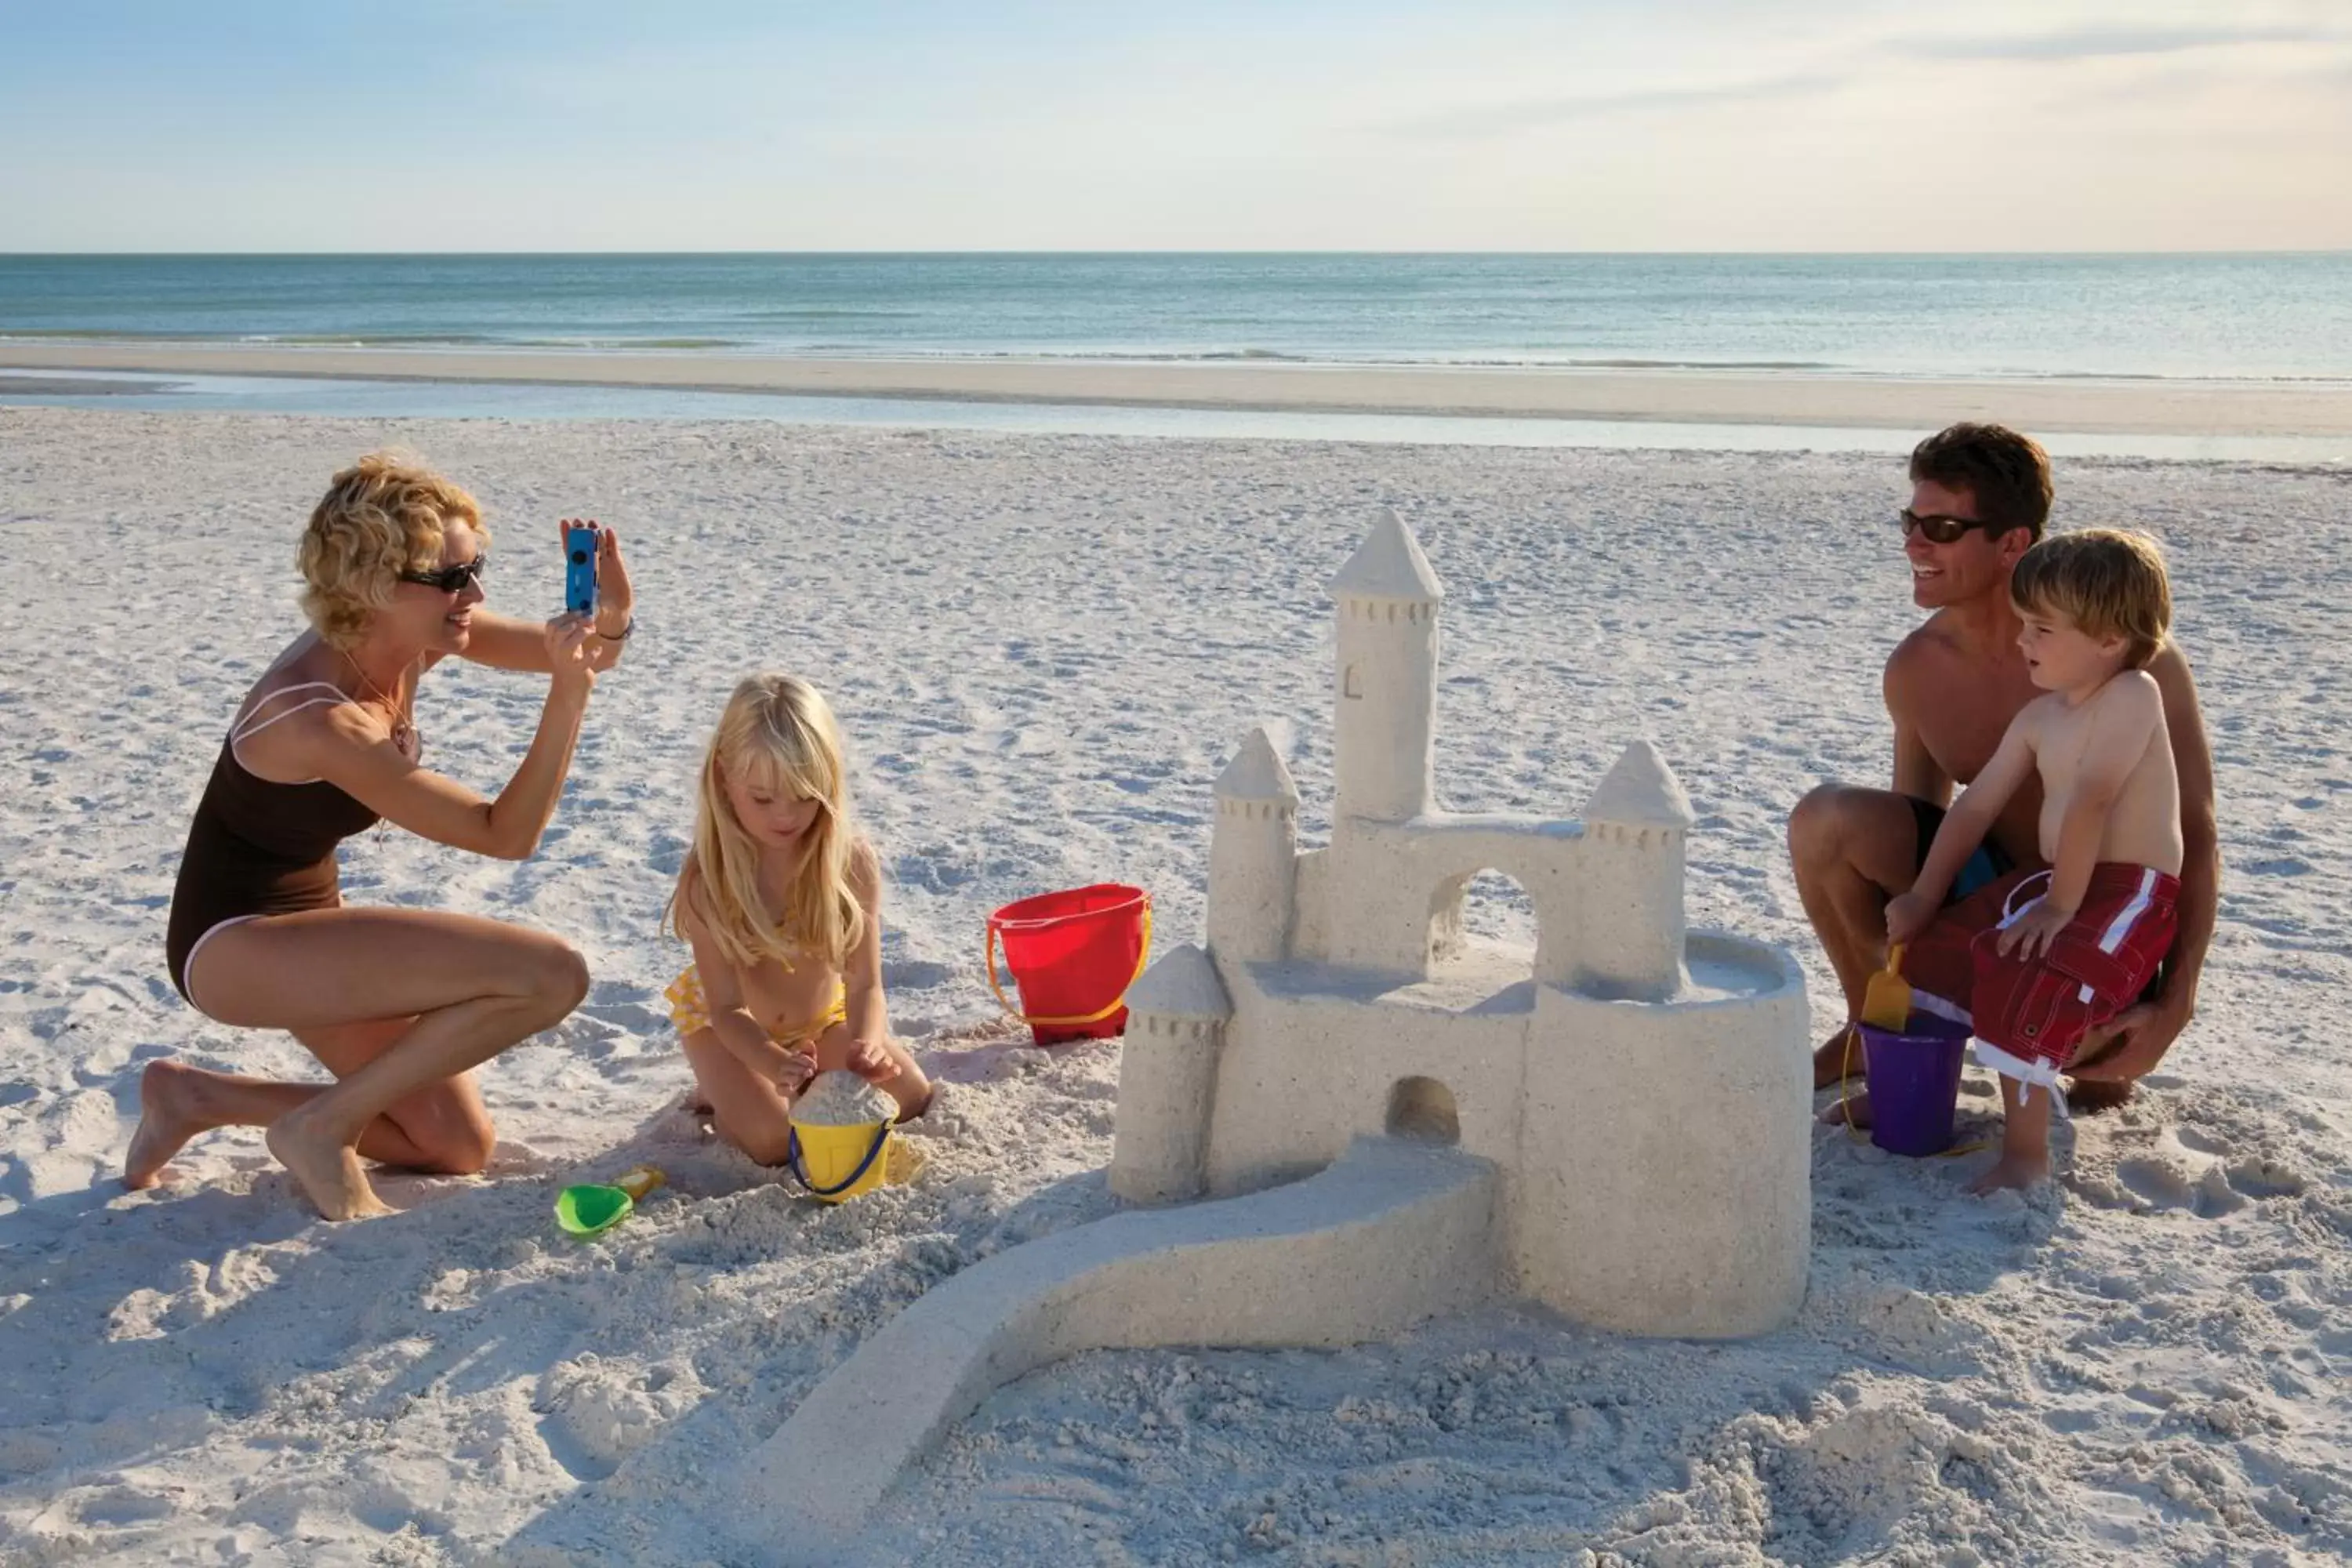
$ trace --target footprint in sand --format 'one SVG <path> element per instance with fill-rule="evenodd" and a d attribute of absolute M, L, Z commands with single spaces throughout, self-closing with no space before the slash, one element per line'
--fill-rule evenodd
<path fill-rule="evenodd" d="M 2227 1171 L 2218 1163 L 2207 1166 L 2201 1174 L 2192 1175 L 2182 1164 L 2159 1155 L 2137 1155 L 2118 1162 L 2116 1177 L 2125 1188 L 2150 1206 L 2160 1209 L 2186 1209 L 2200 1218 L 2214 1218 L 2243 1209 L 2251 1200 L 2231 1186 Z"/>

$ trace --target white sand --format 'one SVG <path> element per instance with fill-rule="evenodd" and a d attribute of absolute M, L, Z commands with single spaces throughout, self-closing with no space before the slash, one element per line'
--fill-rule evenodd
<path fill-rule="evenodd" d="M 1793 945 L 1828 1001 L 1780 849 L 1785 808 L 1816 778 L 1884 774 L 1876 661 L 1914 616 L 1888 518 L 1903 493 L 1884 458 L 1171 442 L 647 424 L 406 424 L 0 409 L 0 1562 L 726 1563 L 730 1468 L 869 1332 L 931 1283 L 998 1248 L 1105 1213 L 1116 1043 L 1040 1053 L 991 1030 L 977 962 L 985 911 L 1020 893 L 1117 877 L 1154 889 L 1163 942 L 1198 938 L 1209 780 L 1253 719 L 1290 719 L 1311 840 L 1330 786 L 1325 581 L 1384 500 L 1412 517 L 1450 590 L 1442 721 L 1470 743 L 1440 788 L 1461 807 L 1570 809 L 1635 733 L 1656 737 L 1694 799 L 1692 916 Z M 1084 1359 L 1003 1391 L 891 1505 L 863 1561 L 929 1563 L 2320 1563 L 2352 1549 L 2352 656 L 2343 635 L 2352 476 L 2272 468 L 2067 462 L 2061 521 L 2141 522 L 2166 537 L 2218 752 L 2229 881 L 2198 1026 L 2134 1108 L 2062 1132 L 2062 1183 L 2027 1202 L 1962 1197 L 1972 1159 L 1911 1163 L 1818 1132 L 1813 1290 L 1794 1330 L 1738 1346 L 1624 1342 L 1502 1310 L 1344 1354 L 1120 1354 Z M 194 1018 L 163 977 L 163 910 L 184 824 L 237 693 L 289 632 L 294 531 L 332 468 L 386 440 L 407 442 L 477 489 L 499 525 L 496 603 L 524 611 L 559 598 L 548 520 L 583 510 L 621 526 L 645 594 L 631 661 L 599 689 L 572 790 L 540 856 L 516 866 L 373 834 L 347 850 L 347 895 L 532 920 L 580 941 L 598 976 L 587 1006 L 483 1075 L 505 1141 L 488 1180 L 385 1179 L 407 1215 L 346 1227 L 315 1222 L 247 1131 L 202 1140 L 177 1186 L 134 1195 L 111 1185 L 147 1059 L 308 1073 L 299 1047 Z M 856 743 L 859 797 L 893 880 L 885 960 L 897 1022 L 943 1084 L 917 1184 L 826 1207 L 704 1142 L 671 1110 L 688 1082 L 658 998 L 685 953 L 654 933 L 686 837 L 698 747 L 732 680 L 762 663 L 797 667 L 829 688 Z M 419 714 L 431 761 L 481 787 L 503 781 L 539 701 L 533 681 L 463 668 L 428 681 Z M 555 1189 L 646 1160 L 673 1180 L 602 1243 L 571 1243 L 551 1223 Z M 1524 914 L 1493 897 L 1473 924 L 1525 935 Z"/>
<path fill-rule="evenodd" d="M 870 1125 L 895 1115 L 897 1104 L 885 1091 L 852 1072 L 836 1070 L 818 1074 L 793 1106 L 793 1121 L 811 1127 L 855 1127 Z"/>
<path fill-rule="evenodd" d="M 0 342 L 0 368 L 626 386 L 857 397 L 1262 410 L 1923 429 L 1961 419 L 1995 419 L 2042 433 L 2334 437 L 2352 434 L 2352 384 L 2040 377 L 1948 380 L 1821 373 L 1611 370 L 1525 367 L 1124 362 L 1009 358 L 834 359 L 750 354 L 301 347 L 139 342 Z"/>

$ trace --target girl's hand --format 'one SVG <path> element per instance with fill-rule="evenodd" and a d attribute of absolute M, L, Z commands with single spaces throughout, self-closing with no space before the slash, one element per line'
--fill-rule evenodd
<path fill-rule="evenodd" d="M 880 1039 L 860 1038 L 852 1043 L 846 1064 L 849 1069 L 871 1083 L 883 1083 L 898 1076 L 901 1068 Z"/>
<path fill-rule="evenodd" d="M 2052 941 L 2073 921 L 2075 911 L 2053 909 L 2045 897 L 2036 901 L 1997 936 L 1996 944 L 1999 952 L 2007 957 L 2015 950 L 2030 960 L 2046 952 Z"/>
<path fill-rule="evenodd" d="M 1931 923 L 1937 912 L 1937 906 L 1916 892 L 1906 892 L 1890 900 L 1885 911 L 1887 935 L 1890 944 L 1905 944 L 1912 941 Z"/>
<path fill-rule="evenodd" d="M 596 669 L 590 660 L 591 625 L 585 618 L 567 614 L 545 623 L 544 640 L 550 661 L 551 679 L 551 694 L 571 697 L 584 702 L 596 679 Z"/>
<path fill-rule="evenodd" d="M 813 1057 L 802 1050 L 786 1053 L 774 1076 L 775 1088 L 787 1098 L 797 1098 L 816 1075 L 817 1066 Z"/>

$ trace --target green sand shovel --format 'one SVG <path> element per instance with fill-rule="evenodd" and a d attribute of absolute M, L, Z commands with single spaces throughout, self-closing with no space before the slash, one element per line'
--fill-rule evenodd
<path fill-rule="evenodd" d="M 575 1237 L 587 1238 L 600 1235 L 629 1217 L 637 1203 L 666 1182 L 666 1173 L 653 1166 L 638 1166 L 623 1174 L 612 1184 L 580 1184 L 564 1188 L 554 1205 L 559 1227 Z"/>

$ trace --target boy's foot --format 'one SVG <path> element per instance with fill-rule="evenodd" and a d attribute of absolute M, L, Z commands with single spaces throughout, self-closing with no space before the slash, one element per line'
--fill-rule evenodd
<path fill-rule="evenodd" d="M 304 1110 L 299 1110 L 285 1115 L 267 1129 L 264 1139 L 271 1153 L 287 1168 L 327 1220 L 335 1221 L 381 1216 L 395 1212 L 379 1199 L 367 1179 L 354 1147 L 310 1127 Z"/>
<path fill-rule="evenodd" d="M 209 1128 L 196 1103 L 202 1086 L 200 1074 L 175 1063 L 160 1060 L 148 1064 L 141 1079 L 141 1120 L 126 1154 L 122 1177 L 125 1187 L 141 1191 L 159 1183 L 170 1159 L 193 1138 Z"/>
<path fill-rule="evenodd" d="M 1973 1195 L 1987 1195 L 2004 1189 L 2024 1191 L 2050 1179 L 2050 1166 L 2046 1157 L 2017 1156 L 2004 1153 L 1991 1167 L 1969 1184 L 1968 1191 Z"/>

